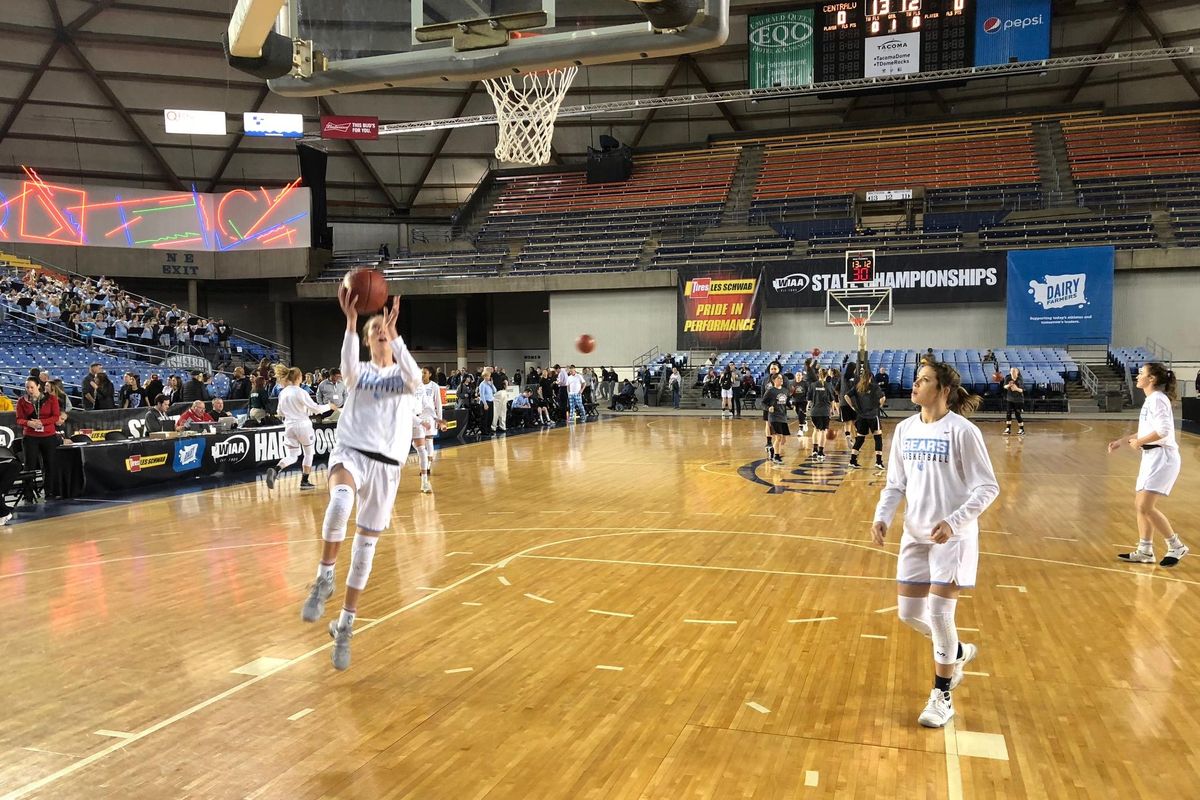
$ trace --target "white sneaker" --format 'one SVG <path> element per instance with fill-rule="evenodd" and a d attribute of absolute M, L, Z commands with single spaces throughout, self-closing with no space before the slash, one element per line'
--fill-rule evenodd
<path fill-rule="evenodd" d="M 423 493 L 432 493 L 432 487 L 428 475 L 421 475 L 421 487 L 420 491 Z"/>
<path fill-rule="evenodd" d="M 1117 557 L 1124 561 L 1134 563 L 1155 563 L 1155 559 L 1153 550 L 1144 550 L 1139 547 L 1132 552 L 1119 554 Z"/>
<path fill-rule="evenodd" d="M 6 525 L 13 517 L 13 513 L 8 514 L 0 517 L 0 526 Z M 1186 553 L 1186 547 L 1185 550 Z"/>
<path fill-rule="evenodd" d="M 963 656 L 954 663 L 954 671 L 951 679 L 950 688 L 952 692 L 963 681 L 965 666 L 973 660 L 977 656 L 978 648 L 975 644 L 962 643 Z"/>
<path fill-rule="evenodd" d="M 954 717 L 955 713 L 949 692 L 944 692 L 935 688 L 931 692 L 928 702 L 918 719 L 920 725 L 931 728 L 942 728 Z"/>
<path fill-rule="evenodd" d="M 1169 548 L 1165 557 L 1159 564 L 1163 567 L 1174 567 L 1184 556 L 1188 554 L 1189 550 L 1187 546 L 1181 543 L 1178 548 Z M 4 518 L 5 523 L 8 518 Z"/>

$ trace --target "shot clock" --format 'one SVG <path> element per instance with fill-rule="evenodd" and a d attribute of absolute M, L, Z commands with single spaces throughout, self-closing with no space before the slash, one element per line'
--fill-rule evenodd
<path fill-rule="evenodd" d="M 876 250 L 847 250 L 845 254 L 846 278 L 846 286 L 850 288 L 866 286 L 875 282 Z"/>

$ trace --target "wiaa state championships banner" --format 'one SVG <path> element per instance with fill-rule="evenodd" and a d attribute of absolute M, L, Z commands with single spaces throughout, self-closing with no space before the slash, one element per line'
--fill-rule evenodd
<path fill-rule="evenodd" d="M 757 269 L 720 268 L 710 270 L 682 268 L 678 270 L 679 288 L 678 317 L 680 326 L 676 348 L 682 350 L 756 350 L 761 348 L 761 272 Z"/>
<path fill-rule="evenodd" d="M 1004 252 L 958 253 L 941 253 L 922 255 L 892 255 L 880 250 L 877 258 L 875 286 L 893 289 L 893 305 L 982 303 L 1002 303 L 1006 297 L 1006 261 Z M 828 290 L 845 288 L 845 257 L 834 257 L 772 263 L 764 269 L 763 280 L 766 285 L 766 303 L 769 308 L 808 308 L 826 306 Z"/>

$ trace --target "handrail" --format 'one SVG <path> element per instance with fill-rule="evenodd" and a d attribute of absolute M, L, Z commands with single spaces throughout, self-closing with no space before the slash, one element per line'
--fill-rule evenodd
<path fill-rule="evenodd" d="M 646 352 L 636 357 L 632 360 L 632 364 L 635 369 L 642 367 L 652 358 L 653 358 L 661 353 L 660 348 L 656 345 Z"/>
<path fill-rule="evenodd" d="M 283 361 L 290 362 L 290 348 L 282 344 L 231 326 L 231 335 L 257 345 L 263 346 L 270 350 L 277 352 Z M 67 276 L 91 281 L 96 276 L 89 276 L 46 262 L 34 257 L 12 253 L 12 255 L 32 263 L 43 269 Z M 121 289 L 122 292 L 130 297 L 148 304 L 152 307 L 167 311 L 171 307 L 165 303 Z M 11 268 L 19 271 L 21 267 L 8 264 L 4 259 L 5 253 L 0 253 L 0 263 L 4 263 Z M 188 312 L 193 313 L 189 308 Z"/>
<path fill-rule="evenodd" d="M 1081 382 L 1084 387 L 1094 397 L 1098 397 L 1100 393 L 1100 388 L 1099 379 L 1091 369 L 1085 364 L 1079 363 Z"/>
<path fill-rule="evenodd" d="M 1173 353 L 1151 337 L 1147 337 L 1145 341 L 1145 346 L 1152 356 L 1169 368 L 1173 360 Z M 1160 351 L 1162 355 L 1159 355 Z"/>
<path fill-rule="evenodd" d="M 155 340 L 121 340 L 98 334 L 92 336 L 93 344 L 89 345 L 81 341 L 79 336 L 74 330 L 58 321 L 51 321 L 46 324 L 46 330 L 39 330 L 36 321 L 31 320 L 26 312 L 10 310 L 6 319 L 22 330 L 61 345 L 90 349 L 104 346 L 111 354 L 147 363 L 161 363 L 177 353 L 175 348 L 168 349 L 152 344 L 131 344 L 131 342 L 153 341 Z"/>
<path fill-rule="evenodd" d="M 1140 407 L 1141 403 L 1138 402 L 1132 375 L 1129 369 L 1122 364 L 1120 367 L 1123 375 L 1126 394 L 1131 404 L 1135 407 Z"/>

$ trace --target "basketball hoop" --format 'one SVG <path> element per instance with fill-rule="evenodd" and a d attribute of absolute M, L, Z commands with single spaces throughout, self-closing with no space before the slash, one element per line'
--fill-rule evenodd
<path fill-rule="evenodd" d="M 550 163 L 554 124 L 559 110 L 578 70 L 577 65 L 528 73 L 520 75 L 520 84 L 514 76 L 484 79 L 484 83 L 495 105 L 498 124 L 498 142 L 494 153 L 500 161 L 541 166 Z M 537 35 L 526 31 L 513 31 L 509 34 L 513 38 L 526 38 Z"/>
<path fill-rule="evenodd" d="M 861 317 L 851 316 L 849 321 L 854 330 L 860 350 L 866 350 L 866 329 L 870 320 L 869 317 Z"/>

